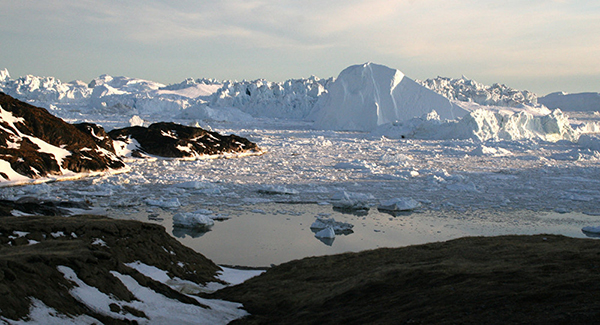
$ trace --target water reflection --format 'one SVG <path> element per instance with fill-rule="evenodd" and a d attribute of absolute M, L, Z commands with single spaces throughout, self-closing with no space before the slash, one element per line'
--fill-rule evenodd
<path fill-rule="evenodd" d="M 315 238 L 322 242 L 323 243 L 328 246 L 332 246 L 334 241 L 335 241 L 335 237 L 333 238 L 324 238 L 315 236 Z"/>
<path fill-rule="evenodd" d="M 345 214 L 357 216 L 367 216 L 369 213 L 369 209 L 353 209 L 337 207 L 332 207 L 333 211 L 338 212 L 342 214 Z"/>
<path fill-rule="evenodd" d="M 192 238 L 198 238 L 202 236 L 211 230 L 211 228 L 209 227 L 202 227 L 190 228 L 178 227 L 174 226 L 172 231 L 173 235 L 177 238 L 186 238 L 186 236 L 188 236 Z"/>
<path fill-rule="evenodd" d="M 409 216 L 413 214 L 415 212 L 413 211 L 395 211 L 382 209 L 378 208 L 377 211 L 381 213 L 390 215 L 394 217 Z"/>

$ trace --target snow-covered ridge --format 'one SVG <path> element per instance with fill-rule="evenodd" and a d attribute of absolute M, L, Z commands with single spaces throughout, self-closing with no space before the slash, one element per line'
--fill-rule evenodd
<path fill-rule="evenodd" d="M 479 83 L 464 76 L 457 79 L 437 76 L 437 78 L 424 80 L 424 81 L 417 80 L 418 83 L 436 92 L 449 99 L 467 102 L 473 102 L 481 105 L 492 106 L 500 106 L 517 107 L 522 105 L 533 106 L 538 106 L 537 95 L 526 90 L 518 90 L 505 85 L 496 83 L 490 86 Z"/>

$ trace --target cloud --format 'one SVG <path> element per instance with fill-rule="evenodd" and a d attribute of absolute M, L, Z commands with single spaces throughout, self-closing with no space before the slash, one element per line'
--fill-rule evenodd
<path fill-rule="evenodd" d="M 420 67 L 454 67 L 458 70 L 475 70 L 496 75 L 530 74 L 544 77 L 560 74 L 600 74 L 600 66 L 594 61 L 600 54 L 600 5 L 590 1 L 570 0 L 507 0 L 499 2 L 468 0 L 334 0 L 330 1 L 254 0 L 134 0 L 126 1 L 58 0 L 50 1 L 31 0 L 6 2 L 0 6 L 0 18 L 4 22 L 0 28 L 0 41 L 5 44 L 16 44 L 41 38 L 79 43 L 81 51 L 98 46 L 112 46 L 117 50 L 135 45 L 151 51 L 155 48 L 184 48 L 191 52 L 205 52 L 209 48 L 213 56 L 204 58 L 218 60 L 220 54 L 249 56 L 256 55 L 277 57 L 278 62 L 308 62 L 307 57 L 312 57 L 314 61 L 343 59 L 351 64 L 371 60 L 392 65 L 398 62 L 396 68 L 403 69 L 402 61 Z M 269 62 L 268 57 L 255 59 Z"/>

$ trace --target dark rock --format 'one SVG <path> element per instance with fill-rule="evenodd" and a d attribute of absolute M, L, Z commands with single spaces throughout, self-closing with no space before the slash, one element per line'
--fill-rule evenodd
<path fill-rule="evenodd" d="M 39 200 L 38 198 L 26 196 L 20 198 L 15 201 L 7 200 L 0 200 L 0 216 L 7 216 L 12 215 L 11 211 L 16 210 L 29 214 L 53 216 L 66 215 L 70 214 L 68 208 L 76 208 L 85 210 L 90 208 L 89 204 L 84 202 L 62 201 Z"/>
<path fill-rule="evenodd" d="M 215 132 L 208 131 L 201 128 L 186 126 L 174 123 L 161 122 L 150 125 L 148 128 L 137 126 L 113 130 L 108 133 L 111 139 L 130 143 L 131 139 L 135 139 L 141 146 L 132 152 L 132 156 L 137 157 L 143 156 L 144 154 L 170 158 L 183 158 L 196 157 L 204 155 L 216 155 L 228 153 L 262 153 L 261 149 L 254 143 L 244 138 L 234 135 L 221 135 Z"/>
<path fill-rule="evenodd" d="M 30 178 L 38 178 L 53 175 L 62 175 L 61 168 L 75 172 L 100 171 L 123 168 L 124 164 L 114 153 L 114 149 L 110 146 L 106 134 L 100 127 L 89 124 L 84 124 L 76 126 L 69 124 L 51 114 L 43 108 L 33 106 L 0 92 L 0 107 L 11 114 L 15 119 L 11 121 L 0 118 L 0 158 L 10 163 L 12 169 L 18 173 Z M 65 149 L 70 153 L 60 162 L 53 154 L 45 152 L 35 143 L 38 139 L 59 149 Z M 10 180 L 6 173 L 2 173 L 2 179 Z"/>

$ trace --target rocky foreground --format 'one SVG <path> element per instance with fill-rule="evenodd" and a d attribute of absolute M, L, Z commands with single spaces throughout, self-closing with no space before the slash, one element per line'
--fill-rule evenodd
<path fill-rule="evenodd" d="M 96 216 L 27 216 L 17 217 L 0 217 L 0 314 L 0 322 L 12 320 L 30 320 L 30 311 L 35 300 L 53 309 L 55 314 L 72 316 L 85 315 L 106 324 L 125 324 L 146 322 L 151 318 L 132 302 L 137 300 L 136 295 L 115 274 L 132 277 L 142 288 L 148 288 L 159 294 L 188 306 L 207 308 L 197 300 L 143 274 L 124 264 L 138 262 L 167 271 L 170 276 L 200 284 L 211 282 L 223 282 L 216 278 L 219 267 L 200 254 L 182 245 L 166 233 L 162 226 L 127 220 L 117 220 Z M 72 269 L 78 278 L 87 285 L 95 288 L 114 300 L 105 310 L 86 304 L 85 291 L 72 279 L 67 279 L 64 269 Z"/>
<path fill-rule="evenodd" d="M 242 303 L 251 316 L 232 322 L 238 324 L 588 324 L 597 323 L 600 315 L 600 242 L 592 239 L 577 239 L 553 235 L 462 238 L 446 242 L 391 249 L 387 248 L 332 256 L 308 258 L 287 263 L 272 268 L 260 276 L 249 280 L 238 286 L 226 288 L 216 293 L 217 297 Z"/>
<path fill-rule="evenodd" d="M 239 324 L 405 324 L 501 324 L 512 323 L 549 324 L 595 323 L 600 315 L 600 242 L 594 239 L 578 239 L 552 235 L 527 236 L 474 237 L 401 248 L 388 248 L 329 256 L 307 258 L 278 265 L 238 286 L 227 287 L 212 294 L 200 294 L 207 298 L 238 302 L 252 315 L 233 321 Z M 52 313 L 74 317 L 86 316 L 106 324 L 133 323 L 153 323 L 156 319 L 145 313 L 140 296 L 124 285 L 123 277 L 132 277 L 141 287 L 188 306 L 211 309 L 189 294 L 185 294 L 130 267 L 133 262 L 156 267 L 167 272 L 170 277 L 202 284 L 221 281 L 215 276 L 220 268 L 200 254 L 180 244 L 159 225 L 95 216 L 7 216 L 0 219 L 0 321 L 31 320 L 32 305 L 38 301 L 53 309 Z M 113 302 L 103 310 L 91 307 L 80 295 L 83 286 L 90 286 L 111 297 Z M 0 215 L 7 215 L 14 209 L 33 209 L 35 202 L 0 202 Z M 190 323 L 212 323 L 199 314 Z M 41 213 L 56 214 L 44 204 Z M 166 313 L 162 321 L 178 315 Z M 74 272 L 70 279 L 65 272 L 65 268 Z M 61 209 L 61 204 L 55 203 L 49 207 Z M 237 319 L 239 315 L 224 320 Z"/>

